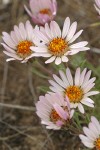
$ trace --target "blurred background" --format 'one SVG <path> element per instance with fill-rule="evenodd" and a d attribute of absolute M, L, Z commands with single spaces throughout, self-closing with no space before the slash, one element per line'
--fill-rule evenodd
<path fill-rule="evenodd" d="M 46 130 L 45 127 L 40 124 L 40 121 L 35 112 L 35 104 L 38 99 L 39 95 L 43 94 L 44 95 L 49 88 L 48 79 L 52 78 L 52 73 L 58 74 L 58 70 L 60 69 L 64 70 L 68 65 L 71 69 L 74 76 L 74 72 L 79 65 L 82 68 L 86 67 L 92 70 L 92 76 L 96 76 L 97 80 L 96 81 L 96 87 L 95 85 L 96 90 L 100 90 L 100 26 L 95 26 L 93 23 L 100 22 L 100 18 L 97 13 L 93 5 L 95 0 L 57 0 L 58 4 L 58 9 L 57 16 L 55 19 L 59 24 L 62 29 L 64 19 L 69 15 L 71 22 L 76 21 L 78 22 L 78 30 L 84 29 L 82 36 L 77 41 L 84 40 L 88 40 L 91 50 L 86 52 L 81 52 L 75 55 L 70 58 L 70 62 L 67 64 L 62 64 L 56 67 L 53 63 L 48 65 L 44 64 L 45 59 L 37 59 L 40 61 L 35 60 L 31 63 L 26 64 L 22 64 L 17 61 L 13 61 L 6 64 L 6 57 L 3 53 L 3 47 L 0 45 L 0 150 L 86 150 L 80 142 L 79 138 L 75 135 L 71 134 L 67 131 L 58 131 Z M 2 31 L 8 32 L 8 33 L 12 30 L 14 25 L 18 25 L 19 22 L 24 22 L 27 20 L 31 21 L 29 17 L 25 11 L 23 6 L 24 4 L 28 5 L 28 0 L 9 0 L 9 4 L 5 4 L 3 0 L 0 0 L 0 43 L 2 42 Z M 95 108 L 90 110 L 86 107 L 87 112 L 91 115 L 95 115 L 100 121 L 100 95 L 92 97 L 96 104 Z M 85 124 L 84 118 L 81 118 Z M 33 26 L 35 25 L 31 22 Z M 87 115 L 85 113 L 84 117 Z"/>

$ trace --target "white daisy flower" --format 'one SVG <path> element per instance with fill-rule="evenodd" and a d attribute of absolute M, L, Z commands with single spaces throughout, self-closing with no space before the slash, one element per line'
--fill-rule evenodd
<path fill-rule="evenodd" d="M 78 31 L 80 32 L 75 33 L 77 28 L 77 22 L 72 23 L 72 25 L 70 25 L 70 20 L 68 16 L 65 20 L 63 28 L 61 33 L 61 30 L 59 26 L 55 21 L 51 21 L 50 26 L 49 26 L 46 22 L 45 27 L 40 27 L 40 31 L 37 31 L 36 34 L 41 41 L 43 41 L 44 45 L 40 46 L 37 43 L 37 47 L 31 47 L 31 49 L 36 53 L 34 54 L 35 56 L 50 57 L 45 63 L 50 63 L 54 61 L 55 61 L 55 64 L 58 65 L 62 62 L 68 62 L 68 55 L 73 55 L 79 52 L 80 51 L 85 51 L 90 49 L 88 47 L 84 47 L 89 43 L 86 41 L 79 42 L 75 44 L 72 44 L 81 34 L 83 30 Z"/>
<path fill-rule="evenodd" d="M 88 129 L 87 127 L 83 127 L 83 130 L 85 135 L 80 134 L 79 136 L 83 144 L 87 147 L 91 149 L 96 148 L 96 150 L 100 150 L 100 124 L 98 120 L 93 116 L 91 118 L 91 122 L 89 124 Z"/>
<path fill-rule="evenodd" d="M 99 14 L 100 16 L 100 0 L 95 0 L 95 2 L 94 6 L 96 10 Z"/>
<path fill-rule="evenodd" d="M 94 87 L 95 83 L 94 82 L 96 78 L 94 77 L 90 79 L 91 73 L 91 71 L 88 71 L 86 74 L 86 67 L 82 72 L 81 74 L 80 69 L 81 68 L 77 68 L 74 79 L 73 78 L 72 76 L 69 68 L 67 68 L 66 71 L 66 76 L 63 71 L 59 70 L 60 78 L 54 74 L 53 77 L 55 81 L 51 80 L 49 80 L 50 85 L 51 84 L 50 88 L 53 92 L 57 93 L 61 93 L 64 97 L 67 95 L 71 104 L 70 103 L 71 107 L 71 108 L 75 108 L 78 107 L 79 111 L 82 113 L 84 113 L 84 109 L 83 104 L 88 106 L 90 107 L 94 107 L 94 101 L 90 98 L 89 97 L 89 96 L 98 94 L 100 92 L 96 91 L 89 91 Z"/>
<path fill-rule="evenodd" d="M 67 125 L 70 121 L 71 117 L 72 118 L 74 111 L 72 110 L 70 110 L 70 105 L 69 101 L 67 97 L 65 99 L 60 95 L 56 93 L 57 94 L 52 93 L 54 94 L 46 94 L 45 96 L 41 96 L 40 95 L 39 100 L 36 105 L 37 112 L 36 110 L 37 115 L 41 118 L 41 123 L 46 125 L 46 128 L 49 129 L 59 130 L 61 127 Z"/>
<path fill-rule="evenodd" d="M 17 60 L 18 60 L 22 62 L 23 63 L 27 62 L 29 58 L 33 57 L 33 52 L 30 48 L 30 46 L 34 45 L 33 38 L 34 40 L 34 30 L 32 26 L 29 21 L 26 21 L 25 25 L 22 23 L 18 24 L 20 25 L 18 26 L 15 25 L 14 27 L 14 31 L 10 31 L 12 32 L 9 34 L 5 32 L 1 33 L 3 34 L 2 38 L 4 42 L 5 43 L 1 43 L 5 49 L 3 52 L 11 58 L 6 59 L 8 60 L 6 61 Z"/>

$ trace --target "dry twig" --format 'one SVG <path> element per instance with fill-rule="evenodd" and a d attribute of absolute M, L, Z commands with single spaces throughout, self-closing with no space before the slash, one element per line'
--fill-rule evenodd
<path fill-rule="evenodd" d="M 4 98 L 6 86 L 7 79 L 8 69 L 8 63 L 5 62 L 4 67 L 3 81 L 2 83 L 1 94 L 2 98 L 1 96 L 1 102 L 3 103 L 4 102 Z M 2 117 L 3 111 L 2 113 L 3 109 L 4 108 L 0 108 L 0 120 Z"/>
<path fill-rule="evenodd" d="M 27 134 L 22 131 L 21 131 L 13 126 L 4 121 L 1 121 L 0 119 L 0 122 L 7 126 L 11 129 L 19 133 L 20 134 L 25 136 L 31 139 L 32 140 L 34 140 L 34 138 L 30 135 Z"/>
<path fill-rule="evenodd" d="M 3 141 L 4 145 L 10 150 L 13 150 L 7 142 Z"/>

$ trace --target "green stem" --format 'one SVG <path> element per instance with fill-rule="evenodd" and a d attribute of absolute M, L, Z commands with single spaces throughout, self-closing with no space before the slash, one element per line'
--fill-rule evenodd
<path fill-rule="evenodd" d="M 38 66 L 38 67 L 48 74 L 51 75 L 53 74 L 48 70 L 49 69 L 43 66 L 43 65 L 39 63 L 40 62 L 36 60 L 35 62 Z"/>
<path fill-rule="evenodd" d="M 71 132 L 76 135 L 82 134 L 80 133 L 82 132 L 73 126 L 71 126 L 70 124 L 66 126 L 68 127 L 64 129 L 67 130 L 73 131 Z"/>

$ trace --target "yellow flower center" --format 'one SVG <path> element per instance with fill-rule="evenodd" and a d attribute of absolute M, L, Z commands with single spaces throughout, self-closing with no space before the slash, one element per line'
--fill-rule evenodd
<path fill-rule="evenodd" d="M 45 9 L 47 8 L 40 10 L 40 13 L 46 15 L 44 14 L 51 15 L 51 10 L 49 9 Z"/>
<path fill-rule="evenodd" d="M 100 150 L 100 138 L 98 138 L 95 143 L 96 149 L 99 150 Z"/>
<path fill-rule="evenodd" d="M 80 87 L 76 86 L 69 86 L 65 91 L 65 95 L 67 95 L 69 99 L 70 102 L 76 103 L 80 102 L 83 96 L 83 91 Z"/>
<path fill-rule="evenodd" d="M 62 120 L 62 119 L 57 112 L 53 109 L 51 112 L 50 117 L 52 122 L 53 120 L 54 124 L 56 121 L 61 120 Z"/>
<path fill-rule="evenodd" d="M 34 45 L 32 43 L 32 42 L 26 40 L 21 42 L 17 45 L 17 53 L 21 58 L 25 58 L 31 54 L 32 52 L 30 48 L 30 46 Z"/>
<path fill-rule="evenodd" d="M 58 113 L 57 113 L 55 109 L 52 109 L 50 116 L 51 121 L 55 123 L 59 120 L 63 122 L 64 124 L 64 125 L 68 123 L 70 118 L 69 117 L 66 121 L 60 117 Z M 69 113 L 68 110 L 67 106 L 65 107 L 61 107 Z M 69 114 L 69 116 L 70 116 L 70 115 Z"/>
<path fill-rule="evenodd" d="M 69 48 L 68 45 L 68 44 L 64 39 L 60 38 L 55 38 L 49 43 L 48 48 L 51 54 L 55 55 L 56 56 L 61 56 L 66 52 L 67 52 Z"/>

